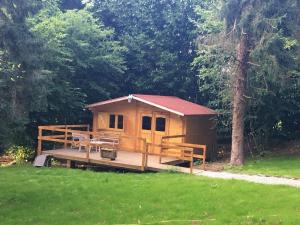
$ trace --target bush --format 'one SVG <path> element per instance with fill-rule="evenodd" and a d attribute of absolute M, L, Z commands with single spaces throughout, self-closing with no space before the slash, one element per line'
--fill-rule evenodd
<path fill-rule="evenodd" d="M 5 154 L 12 158 L 17 162 L 15 163 L 22 163 L 30 161 L 32 161 L 35 155 L 35 150 L 32 149 L 27 147 L 22 146 L 18 146 L 14 145 L 15 146 L 12 146 L 5 151 Z"/>

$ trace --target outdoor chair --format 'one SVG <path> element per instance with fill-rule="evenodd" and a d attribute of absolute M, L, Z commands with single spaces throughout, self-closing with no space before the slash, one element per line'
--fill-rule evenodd
<path fill-rule="evenodd" d="M 78 148 L 78 151 L 81 151 L 83 146 L 86 150 L 87 146 L 87 143 L 90 139 L 89 135 L 84 134 L 80 133 L 72 133 L 72 141 L 71 148 Z"/>

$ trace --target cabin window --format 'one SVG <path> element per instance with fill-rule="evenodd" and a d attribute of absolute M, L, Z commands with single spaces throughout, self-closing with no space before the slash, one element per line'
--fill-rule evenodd
<path fill-rule="evenodd" d="M 152 118 L 149 116 L 143 116 L 142 119 L 142 129 L 145 130 L 151 130 L 151 126 Z"/>
<path fill-rule="evenodd" d="M 115 121 L 116 117 L 115 119 L 116 116 L 113 114 L 110 114 L 109 121 L 109 128 L 115 128 Z"/>
<path fill-rule="evenodd" d="M 123 129 L 123 115 L 118 115 L 117 128 L 119 129 Z"/>
<path fill-rule="evenodd" d="M 165 131 L 166 119 L 162 117 L 157 117 L 156 120 L 156 131 L 160 131 L 164 132 Z"/>
<path fill-rule="evenodd" d="M 110 114 L 109 121 L 109 128 L 116 129 L 121 129 L 121 131 L 124 127 L 124 117 L 125 116 L 121 115 Z"/>

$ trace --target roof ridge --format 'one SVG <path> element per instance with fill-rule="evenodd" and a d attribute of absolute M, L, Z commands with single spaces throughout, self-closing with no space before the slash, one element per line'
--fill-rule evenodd
<path fill-rule="evenodd" d="M 174 98 L 183 99 L 177 96 L 171 95 L 160 95 L 146 94 L 138 94 L 134 93 L 136 94 L 130 94 L 133 95 L 139 95 L 148 96 L 163 97 L 170 97 Z"/>
<path fill-rule="evenodd" d="M 202 105 L 181 98 L 176 96 L 149 95 L 145 94 L 129 94 L 131 95 L 121 97 L 100 102 L 89 105 L 86 107 L 91 109 L 91 108 L 104 105 L 113 103 L 126 100 L 130 103 L 132 99 L 148 104 L 161 109 L 167 111 L 174 113 L 181 116 L 190 115 L 214 115 L 218 114 L 214 110 Z"/>

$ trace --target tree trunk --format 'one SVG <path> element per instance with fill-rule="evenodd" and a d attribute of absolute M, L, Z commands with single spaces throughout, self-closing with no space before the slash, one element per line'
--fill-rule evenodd
<path fill-rule="evenodd" d="M 244 162 L 244 119 L 246 103 L 245 95 L 245 91 L 247 71 L 247 67 L 249 55 L 249 47 L 248 38 L 247 34 L 242 32 L 241 37 L 239 44 L 237 48 L 237 56 L 238 66 L 235 75 L 234 79 L 233 102 L 233 107 L 232 130 L 232 141 L 231 154 L 231 158 L 230 165 L 242 165 Z"/>
<path fill-rule="evenodd" d="M 16 82 L 14 82 L 11 87 L 11 115 L 14 121 L 15 117 L 16 119 L 17 111 L 17 89 L 16 84 L 17 86 Z"/>

